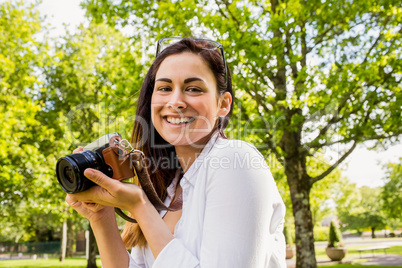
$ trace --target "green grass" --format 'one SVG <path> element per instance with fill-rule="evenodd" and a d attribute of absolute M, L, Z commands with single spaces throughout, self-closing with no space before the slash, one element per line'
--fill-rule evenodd
<path fill-rule="evenodd" d="M 77 257 L 75 258 L 68 258 L 62 263 L 56 258 L 51 258 L 47 260 L 43 259 L 33 260 L 29 259 L 21 260 L 10 260 L 0 261 L 0 268 L 6 267 L 21 268 L 41 267 L 52 268 L 64 267 L 75 268 L 85 268 L 87 263 L 86 259 Z M 326 265 L 317 265 L 323 268 L 327 267 L 336 268 L 388 268 L 391 266 L 374 266 L 355 264 L 338 264 L 330 265 L 324 264 Z M 357 247 L 348 247 L 347 258 L 359 258 L 359 253 L 357 250 L 358 248 L 362 248 L 362 245 Z M 393 246 L 389 249 L 387 249 L 387 254 L 391 254 L 402 255 L 402 246 Z M 328 259 L 328 258 L 325 252 L 325 248 L 316 248 L 316 256 L 317 260 L 321 259 Z M 353 262 L 361 262 L 365 261 L 363 253 L 362 255 L 363 259 L 357 259 Z M 97 263 L 98 267 L 101 267 L 100 259 L 97 259 Z M 392 266 L 392 268 L 402 268 L 402 266 Z M 383 250 L 378 252 L 383 254 Z"/>
<path fill-rule="evenodd" d="M 402 255 L 402 246 L 393 246 L 389 249 L 386 250 L 387 254 L 389 254 Z"/>
<path fill-rule="evenodd" d="M 389 267 L 396 268 L 402 268 L 400 265 L 396 266 L 371 265 L 365 265 L 357 264 L 369 260 L 364 258 L 366 256 L 371 256 L 371 252 L 366 252 L 362 253 L 361 258 L 357 249 L 366 247 L 364 246 L 357 246 L 355 247 L 347 247 L 348 251 L 346 258 L 351 259 L 355 259 L 352 261 L 356 264 L 339 264 L 327 265 L 329 264 L 322 265 L 318 265 L 318 267 L 325 268 L 325 267 L 338 268 L 391 268 Z M 402 255 L 402 246 L 392 246 L 391 248 L 386 250 L 386 254 Z M 327 259 L 329 260 L 325 252 L 325 248 L 316 248 L 316 256 L 317 260 L 321 259 Z M 384 254 L 384 250 L 378 250 L 374 253 L 379 254 Z"/>
<path fill-rule="evenodd" d="M 31 260 L 33 259 L 17 260 L 8 260 L 0 261 L 0 267 L 5 267 L 22 268 L 41 267 L 52 268 L 56 267 L 83 268 L 87 267 L 87 260 L 84 258 L 67 258 L 64 262 L 60 262 L 59 259 L 53 258 L 46 259 L 48 260 L 43 259 Z M 101 267 L 100 259 L 97 259 L 97 267 Z"/>
<path fill-rule="evenodd" d="M 356 258 L 360 257 L 360 253 L 356 250 L 358 249 L 366 247 L 364 246 L 359 246 L 351 247 L 347 247 L 348 252 L 347 253 L 346 258 Z M 402 255 L 402 246 L 391 246 L 390 248 L 386 250 L 386 254 Z M 317 248 L 316 251 L 316 258 L 319 259 L 328 259 L 328 258 L 325 252 L 325 248 Z M 371 256 L 371 251 L 367 252 L 362 252 L 361 254 L 362 259 L 366 256 Z M 384 254 L 384 250 L 377 250 L 376 249 L 375 254 Z"/>

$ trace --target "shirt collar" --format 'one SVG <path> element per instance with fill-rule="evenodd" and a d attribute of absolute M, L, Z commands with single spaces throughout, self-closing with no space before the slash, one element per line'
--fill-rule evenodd
<path fill-rule="evenodd" d="M 169 196 L 170 200 L 174 200 L 173 199 L 176 193 L 176 188 L 177 184 L 179 181 L 180 176 L 181 172 L 181 168 L 179 168 L 176 172 L 175 176 L 173 180 L 170 184 L 167 189 L 167 195 Z"/>
<path fill-rule="evenodd" d="M 191 183 L 189 184 L 194 185 L 195 181 L 195 177 L 194 175 L 197 171 L 203 164 L 206 157 L 210 152 L 217 141 L 220 137 L 219 133 L 216 133 L 212 135 L 210 139 L 207 143 L 202 150 L 200 154 L 191 165 L 188 170 L 184 173 L 182 180 L 181 180 L 183 184 L 182 185 L 186 183 Z"/>

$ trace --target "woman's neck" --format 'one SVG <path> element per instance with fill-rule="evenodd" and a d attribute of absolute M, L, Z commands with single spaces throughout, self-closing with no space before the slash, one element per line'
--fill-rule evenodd
<path fill-rule="evenodd" d="M 175 146 L 176 155 L 177 155 L 180 164 L 184 173 L 186 172 L 193 163 L 197 157 L 198 157 L 205 145 L 203 146 L 198 145 L 196 146 L 189 145 L 187 146 Z"/>
<path fill-rule="evenodd" d="M 176 155 L 177 155 L 180 164 L 184 173 L 189 169 L 196 159 L 200 154 L 205 146 L 211 138 L 213 134 L 212 132 L 211 134 L 194 144 L 187 145 L 181 146 L 175 146 Z"/>

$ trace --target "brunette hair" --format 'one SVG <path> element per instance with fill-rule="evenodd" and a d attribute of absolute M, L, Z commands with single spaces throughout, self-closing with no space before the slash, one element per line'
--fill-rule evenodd
<path fill-rule="evenodd" d="M 132 133 L 131 142 L 137 148 L 143 151 L 148 160 L 147 165 L 151 180 L 158 195 L 163 201 L 167 195 L 167 188 L 175 176 L 176 172 L 180 167 L 175 151 L 174 146 L 164 140 L 155 129 L 151 119 L 151 100 L 154 89 L 156 74 L 162 62 L 169 56 L 186 52 L 190 52 L 200 56 L 207 64 L 215 76 L 217 89 L 219 95 L 229 92 L 233 96 L 232 85 L 230 73 L 228 68 L 224 61 L 219 49 L 210 49 L 208 41 L 185 38 L 174 44 L 167 47 L 156 57 L 147 74 L 141 87 L 137 105 L 136 116 Z M 142 247 L 146 246 L 146 240 L 138 224 L 135 224 L 127 222 L 122 234 L 123 241 L 126 247 L 129 248 L 136 246 Z M 233 110 L 233 106 L 231 106 L 230 111 L 226 117 L 220 118 L 211 133 L 218 132 L 220 136 L 226 138 L 223 131 L 227 125 Z M 166 167 L 158 167 L 159 159 L 167 159 L 171 163 Z M 144 121 L 146 125 L 144 128 Z"/>

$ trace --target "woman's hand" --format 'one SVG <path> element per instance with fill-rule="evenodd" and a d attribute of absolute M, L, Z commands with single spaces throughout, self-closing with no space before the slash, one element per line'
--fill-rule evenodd
<path fill-rule="evenodd" d="M 141 188 L 135 184 L 122 182 L 111 178 L 96 169 L 89 168 L 84 171 L 85 177 L 97 184 L 85 191 L 69 195 L 72 199 L 91 204 L 93 205 L 87 206 L 87 208 L 95 212 L 99 211 L 105 206 L 117 207 L 132 212 L 136 206 L 148 201 L 145 194 Z"/>
<path fill-rule="evenodd" d="M 91 221 L 97 221 L 113 214 L 114 216 L 113 207 L 117 207 L 130 212 L 135 216 L 135 208 L 139 205 L 148 202 L 146 195 L 141 188 L 134 184 L 121 182 L 111 178 L 99 171 L 94 169 L 89 168 L 84 171 L 85 177 L 93 181 L 96 185 L 85 191 L 73 194 L 67 194 L 66 202 L 80 214 Z M 73 151 L 73 153 L 78 153 L 84 149 L 80 147 Z"/>
<path fill-rule="evenodd" d="M 77 199 L 74 195 L 68 194 L 67 193 L 66 199 L 65 199 L 67 203 L 81 215 L 91 221 L 95 221 L 104 220 L 110 216 L 114 216 L 114 209 L 110 207 L 111 208 L 108 208 L 99 204 L 93 203 L 89 203 L 83 202 Z M 84 150 L 81 146 L 73 151 L 73 153 L 77 153 Z"/>
<path fill-rule="evenodd" d="M 71 194 L 67 194 L 66 198 L 66 202 L 75 210 L 82 216 L 88 219 L 91 223 L 94 222 L 98 222 L 102 221 L 105 222 L 109 219 L 114 217 L 114 208 L 112 207 L 107 207 L 94 203 L 88 203 L 80 201 L 74 197 L 75 196 Z"/>
<path fill-rule="evenodd" d="M 133 214 L 133 209 L 139 204 L 147 201 L 148 200 L 144 192 L 136 185 L 129 183 L 124 183 L 110 178 L 98 170 L 92 169 L 86 169 L 84 172 L 85 177 L 91 180 L 97 184 L 86 191 L 74 194 L 67 194 L 66 201 L 73 208 L 81 215 L 86 218 L 91 222 L 95 222 L 101 220 L 105 220 L 110 217 L 114 217 L 114 211 L 113 207 L 117 207 L 129 211 Z M 80 147 L 73 151 L 73 153 L 78 153 L 84 149 Z"/>

